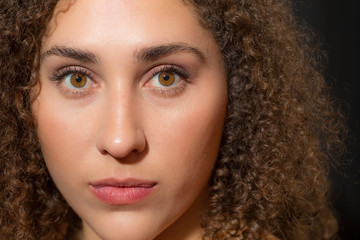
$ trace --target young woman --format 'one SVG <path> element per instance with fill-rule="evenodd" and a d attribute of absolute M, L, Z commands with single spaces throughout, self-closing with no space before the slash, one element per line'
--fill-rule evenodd
<path fill-rule="evenodd" d="M 68 0 L 52 1 L 2 1 L 0 5 L 1 52 L 0 91 L 1 95 L 0 230 L 2 239 L 136 239 L 330 239 L 337 229 L 328 201 L 327 165 L 342 145 L 340 115 L 334 110 L 309 41 L 293 21 L 287 2 L 256 0 L 149 0 L 127 1 Z"/>

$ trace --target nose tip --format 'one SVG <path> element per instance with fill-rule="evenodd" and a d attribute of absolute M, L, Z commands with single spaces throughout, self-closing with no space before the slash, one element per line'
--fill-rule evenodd
<path fill-rule="evenodd" d="M 146 147 L 146 142 L 143 131 L 139 129 L 135 129 L 128 126 L 125 130 L 123 128 L 118 130 L 112 129 L 106 129 L 98 136 L 97 147 L 100 153 L 104 155 L 109 155 L 116 159 L 124 159 L 133 153 L 140 153 L 144 151 Z"/>

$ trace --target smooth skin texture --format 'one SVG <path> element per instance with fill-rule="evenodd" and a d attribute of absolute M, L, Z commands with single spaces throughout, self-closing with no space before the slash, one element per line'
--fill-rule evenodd
<path fill-rule="evenodd" d="M 70 5 L 64 0 L 58 5 L 43 43 L 40 72 L 41 91 L 33 106 L 33 111 L 37 119 L 37 130 L 46 164 L 55 183 L 66 200 L 82 220 L 83 229 L 78 234 L 79 239 L 93 240 L 98 239 L 114 240 L 125 239 L 139 240 L 156 239 L 200 239 L 202 234 L 200 223 L 201 214 L 207 207 L 209 181 L 218 152 L 226 112 L 227 90 L 224 68 L 219 48 L 209 32 L 200 26 L 192 9 L 181 1 L 173 0 L 139 0 L 135 1 L 117 0 L 100 1 L 96 0 L 78 0 Z M 90 190 L 89 183 L 109 177 L 119 179 L 133 178 L 155 182 L 154 192 L 134 204 L 109 205 L 96 198 Z"/>

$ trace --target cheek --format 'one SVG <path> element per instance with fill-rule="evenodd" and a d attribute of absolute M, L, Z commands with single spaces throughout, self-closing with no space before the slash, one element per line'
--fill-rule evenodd
<path fill-rule="evenodd" d="M 91 173 L 92 167 L 96 158 L 88 157 L 94 153 L 94 138 L 91 129 L 95 125 L 93 121 L 89 121 L 91 111 L 76 111 L 76 113 L 70 109 L 68 105 L 59 104 L 59 102 L 52 102 L 50 97 L 44 98 L 48 93 L 44 91 L 43 95 L 41 96 L 44 101 L 39 100 L 36 109 L 36 113 L 38 125 L 37 131 L 42 151 L 46 165 L 55 184 L 59 190 L 71 206 L 77 207 L 85 204 L 84 198 L 80 197 L 79 186 L 86 187 L 84 179 L 89 179 L 89 174 Z M 87 191 L 84 195 L 89 197 Z"/>
<path fill-rule="evenodd" d="M 216 91 L 204 88 L 206 91 L 198 91 L 197 94 L 191 94 L 191 98 L 187 99 L 174 111 L 165 111 L 155 115 L 157 118 L 151 120 L 156 123 L 157 128 L 152 130 L 156 135 L 151 136 L 149 140 L 153 148 L 149 151 L 154 151 L 162 160 L 157 167 L 166 171 L 171 172 L 172 178 L 176 183 L 187 185 L 182 187 L 187 187 L 194 182 L 202 184 L 209 178 L 218 153 L 224 122 L 226 111 L 226 91 Z M 153 127 L 156 124 L 150 124 L 149 128 Z M 217 89 L 226 89 L 220 87 Z"/>
<path fill-rule="evenodd" d="M 38 126 L 37 131 L 43 155 L 47 166 L 52 176 L 55 180 L 61 178 L 61 175 L 71 176 L 71 172 L 75 170 L 77 165 L 83 164 L 85 154 L 91 140 L 89 128 L 90 123 L 84 119 L 92 119 L 78 112 L 76 113 L 68 110 L 68 106 L 59 104 L 51 101 L 52 98 L 46 95 L 46 90 L 44 94 L 40 95 L 35 107 Z"/>

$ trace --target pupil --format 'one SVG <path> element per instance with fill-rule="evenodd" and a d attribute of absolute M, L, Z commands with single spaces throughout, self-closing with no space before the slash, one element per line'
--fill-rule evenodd
<path fill-rule="evenodd" d="M 163 79 L 166 81 L 168 81 L 170 78 L 170 76 L 168 75 L 163 75 Z"/>
<path fill-rule="evenodd" d="M 77 76 L 75 80 L 76 80 L 76 82 L 80 83 L 82 81 L 82 77 L 78 76 Z"/>

